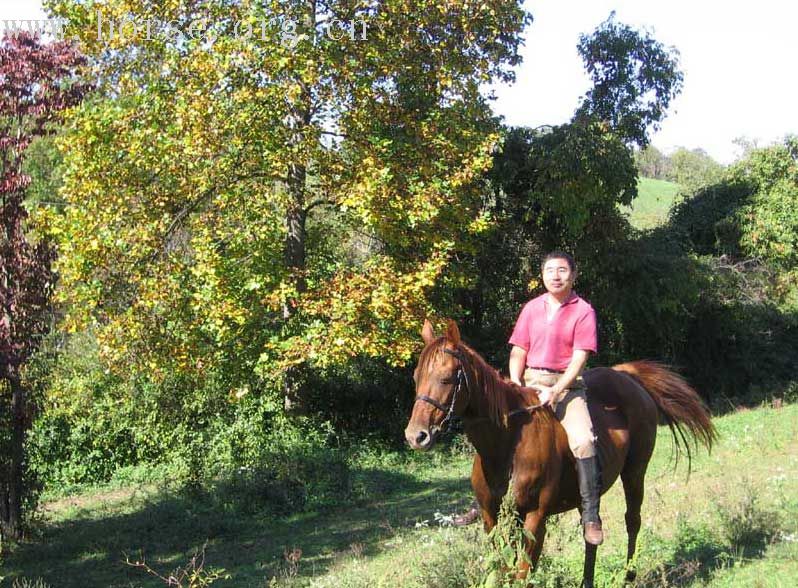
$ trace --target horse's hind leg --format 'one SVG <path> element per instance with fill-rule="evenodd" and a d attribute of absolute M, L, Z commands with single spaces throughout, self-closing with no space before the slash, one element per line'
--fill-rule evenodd
<path fill-rule="evenodd" d="M 626 510 L 625 519 L 628 539 L 627 552 L 627 565 L 626 582 L 632 582 L 636 576 L 636 571 L 630 567 L 635 554 L 637 537 L 641 526 L 641 517 L 640 513 L 644 495 L 644 478 L 647 463 L 633 470 L 624 470 L 621 475 L 626 501 Z"/>
<path fill-rule="evenodd" d="M 585 542 L 585 555 L 583 571 L 583 577 L 582 588 L 594 588 L 594 575 L 597 549 L 597 545 L 592 544 Z"/>

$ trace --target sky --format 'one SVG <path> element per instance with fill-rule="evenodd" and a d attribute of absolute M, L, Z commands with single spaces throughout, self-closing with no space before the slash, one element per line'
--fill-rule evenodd
<path fill-rule="evenodd" d="M 730 163 L 741 151 L 732 141 L 739 136 L 766 145 L 789 133 L 798 134 L 798 79 L 797 75 L 798 37 L 794 29 L 798 21 L 798 3 L 787 0 L 759 0 L 755 3 L 733 0 L 527 0 L 525 6 L 535 19 L 525 32 L 524 61 L 517 69 L 516 84 L 497 86 L 494 108 L 509 124 L 531 126 L 562 123 L 568 121 L 590 84 L 576 49 L 580 33 L 590 33 L 615 10 L 617 21 L 648 31 L 660 42 L 678 49 L 684 77 L 683 91 L 673 102 L 661 129 L 652 135 L 652 143 L 666 154 L 678 147 L 701 148 L 722 163 Z M 0 20 L 45 18 L 39 0 L 0 0 Z"/>

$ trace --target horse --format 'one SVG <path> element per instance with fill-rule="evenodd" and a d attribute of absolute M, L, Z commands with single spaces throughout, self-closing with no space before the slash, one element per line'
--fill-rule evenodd
<path fill-rule="evenodd" d="M 545 538 L 547 516 L 580 507 L 576 467 L 565 432 L 550 408 L 540 406 L 537 391 L 505 381 L 479 354 L 461 341 L 458 326 L 450 320 L 445 334 L 437 338 L 428 319 L 421 332 L 425 344 L 414 372 L 416 396 L 404 437 L 414 450 L 429 450 L 454 416 L 461 417 L 465 433 L 476 450 L 470 479 L 487 533 L 496 525 L 499 507 L 512 478 L 515 503 L 525 530 L 527 559 L 519 564 L 518 577 L 523 578 L 537 566 Z M 661 420 L 671 428 L 677 460 L 684 450 L 691 461 L 690 438 L 710 450 L 717 435 L 709 413 L 696 391 L 680 376 L 655 361 L 634 361 L 609 367 L 597 367 L 583 372 L 602 471 L 602 494 L 608 490 L 620 475 L 626 500 L 627 557 L 626 580 L 631 583 L 637 574 L 631 566 L 640 527 L 645 473 L 655 445 L 658 424 Z M 585 543 L 583 587 L 593 588 L 597 546 Z"/>

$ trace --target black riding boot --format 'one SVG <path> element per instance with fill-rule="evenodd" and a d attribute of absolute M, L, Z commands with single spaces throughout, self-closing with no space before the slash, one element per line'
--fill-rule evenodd
<path fill-rule="evenodd" d="M 585 542 L 595 545 L 600 545 L 603 541 L 603 535 L 601 521 L 599 514 L 601 487 L 601 471 L 598 456 L 594 456 L 586 459 L 576 459 L 579 488 L 582 505 L 582 520 Z"/>

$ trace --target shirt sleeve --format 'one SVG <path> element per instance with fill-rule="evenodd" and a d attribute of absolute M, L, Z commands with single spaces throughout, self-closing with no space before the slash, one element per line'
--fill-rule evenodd
<path fill-rule="evenodd" d="M 531 303 L 527 303 L 522 310 L 517 320 L 508 344 L 520 347 L 528 351 L 530 346 L 531 308 Z"/>
<path fill-rule="evenodd" d="M 590 308 L 586 313 L 576 321 L 574 333 L 574 342 L 573 349 L 592 351 L 597 353 L 597 327 L 596 314 L 594 308 Z"/>

